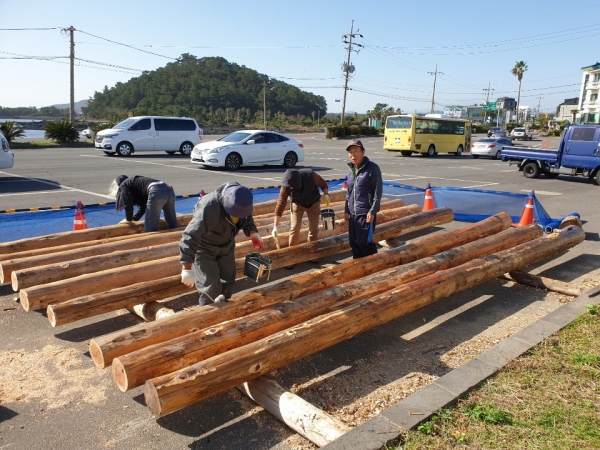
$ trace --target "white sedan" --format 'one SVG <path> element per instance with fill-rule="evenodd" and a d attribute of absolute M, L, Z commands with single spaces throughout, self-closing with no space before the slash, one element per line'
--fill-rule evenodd
<path fill-rule="evenodd" d="M 292 168 L 299 162 L 304 160 L 304 147 L 302 142 L 276 132 L 261 130 L 244 130 L 232 133 L 217 140 L 197 144 L 191 154 L 191 163 L 212 167 L 224 167 L 229 170 L 236 170 L 243 166 L 281 165 L 287 168 Z"/>
<path fill-rule="evenodd" d="M 476 159 L 482 156 L 490 157 L 494 159 L 500 159 L 500 153 L 504 147 L 509 147 L 514 145 L 509 139 L 503 138 L 489 137 L 491 138 L 483 138 L 476 142 L 472 144 L 471 152 L 472 157 Z"/>
<path fill-rule="evenodd" d="M 2 133 L 0 133 L 0 169 L 9 169 L 13 167 L 14 163 L 14 154 L 10 151 L 10 147 L 8 141 Z"/>

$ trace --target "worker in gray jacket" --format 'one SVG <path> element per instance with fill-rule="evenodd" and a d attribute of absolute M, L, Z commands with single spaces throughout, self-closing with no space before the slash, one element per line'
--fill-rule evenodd
<path fill-rule="evenodd" d="M 253 205 L 253 194 L 248 188 L 234 182 L 221 185 L 214 192 L 204 195 L 195 206 L 193 216 L 183 233 L 180 242 L 180 261 L 182 265 L 181 281 L 190 287 L 196 286 L 200 295 L 198 303 L 202 306 L 214 302 L 225 301 L 231 297 L 236 276 L 235 247 L 235 237 L 240 230 L 244 231 L 245 235 L 251 237 L 255 248 L 263 249 L 263 243 L 252 217 Z"/>

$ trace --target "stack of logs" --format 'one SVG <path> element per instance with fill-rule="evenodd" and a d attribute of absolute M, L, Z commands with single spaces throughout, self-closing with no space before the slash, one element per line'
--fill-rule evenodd
<path fill-rule="evenodd" d="M 287 278 L 235 294 L 229 302 L 189 308 L 156 320 L 92 339 L 89 352 L 98 368 L 111 366 L 114 380 L 122 392 L 143 385 L 146 404 L 155 415 L 162 416 L 237 386 L 242 386 L 249 395 L 269 383 L 261 376 L 452 294 L 559 253 L 583 241 L 586 234 L 578 227 L 569 227 L 545 237 L 537 225 L 512 228 L 510 215 L 500 213 L 485 220 L 450 231 L 440 231 L 383 251 L 375 255 Z M 10 278 L 25 310 L 46 309 L 53 327 L 123 308 L 132 308 L 137 304 L 188 305 L 197 302 L 197 293 L 181 284 L 179 279 L 178 244 L 182 229 L 142 234 L 138 226 L 117 225 L 0 245 L 0 283 Z M 274 201 L 255 205 L 254 217 L 265 242 L 265 254 L 273 259 L 273 269 L 348 251 L 347 223 L 340 219 L 333 230 L 321 230 L 318 241 L 289 248 L 285 234 L 280 235 L 281 249 L 277 250 L 270 235 Z M 445 207 L 422 212 L 417 205 L 404 206 L 401 200 L 384 200 L 378 218 L 374 241 L 391 240 L 419 230 L 430 229 L 453 220 L 453 212 Z M 246 237 L 240 237 L 236 244 L 237 268 L 241 277 L 245 254 L 254 250 Z M 332 205 L 338 217 L 343 216 L 343 192 L 331 192 Z M 180 224 L 185 225 L 191 216 L 180 216 Z M 290 225 L 282 221 L 280 231 Z M 303 241 L 308 230 L 303 229 Z"/>

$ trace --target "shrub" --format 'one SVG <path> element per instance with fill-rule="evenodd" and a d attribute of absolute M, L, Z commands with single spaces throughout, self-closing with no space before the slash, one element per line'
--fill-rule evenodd
<path fill-rule="evenodd" d="M 16 138 L 24 136 L 25 132 L 22 126 L 13 121 L 6 121 L 0 124 L 0 130 L 8 141 L 10 143 Z"/>
<path fill-rule="evenodd" d="M 327 133 L 326 138 L 330 139 L 335 137 L 340 138 L 352 136 L 375 136 L 379 135 L 379 130 L 374 127 L 370 126 L 356 125 L 335 125 L 327 127 Z"/>
<path fill-rule="evenodd" d="M 96 134 L 100 131 L 111 128 L 116 124 L 112 122 L 105 122 L 103 123 L 97 124 L 91 127 L 94 133 L 95 134 Z"/>
<path fill-rule="evenodd" d="M 48 139 L 54 140 L 60 143 L 70 143 L 79 141 L 79 133 L 75 126 L 69 121 L 58 121 L 54 122 L 49 122 L 45 127 L 45 138 Z"/>

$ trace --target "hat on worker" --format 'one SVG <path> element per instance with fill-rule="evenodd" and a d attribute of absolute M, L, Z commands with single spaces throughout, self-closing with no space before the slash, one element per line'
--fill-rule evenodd
<path fill-rule="evenodd" d="M 358 146 L 359 147 L 364 151 L 365 149 L 361 141 L 357 139 L 350 140 L 346 148 L 346 151 L 349 151 L 350 148 L 354 146 Z"/>
<path fill-rule="evenodd" d="M 240 218 L 245 218 L 252 215 L 253 207 L 253 193 L 246 187 L 238 185 L 234 185 L 226 188 L 223 193 L 223 205 L 225 210 L 230 216 Z"/>
<path fill-rule="evenodd" d="M 126 175 L 118 175 L 120 176 L 116 177 L 115 182 L 120 186 L 122 182 L 128 178 L 128 176 Z"/>
<path fill-rule="evenodd" d="M 285 188 L 299 189 L 302 188 L 302 177 L 297 169 L 287 169 L 283 176 L 282 182 L 282 186 Z"/>

